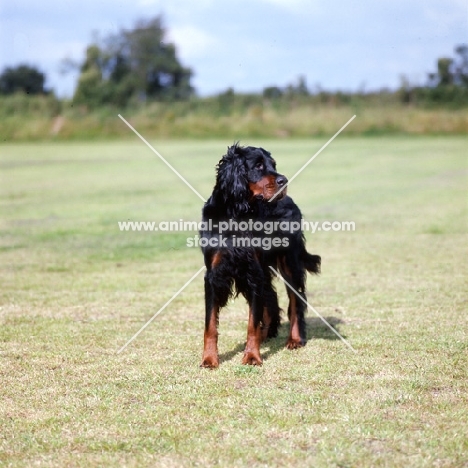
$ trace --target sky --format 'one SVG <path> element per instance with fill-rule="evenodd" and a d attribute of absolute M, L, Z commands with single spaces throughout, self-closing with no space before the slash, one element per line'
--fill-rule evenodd
<path fill-rule="evenodd" d="M 231 87 L 238 92 L 257 92 L 268 86 L 284 86 L 297 81 L 299 76 L 304 76 L 310 90 L 367 91 L 398 87 L 404 74 L 412 84 L 424 84 L 428 73 L 435 70 L 437 58 L 454 55 L 454 46 L 468 42 L 468 2 L 464 0 L 360 0 L 348 1 L 326 0 L 166 0 L 0 0 L 0 69 L 25 63 L 38 67 L 47 77 L 47 85 L 61 97 L 73 95 L 77 80 L 77 73 L 62 74 L 60 62 L 67 57 L 82 62 L 86 47 L 97 33 L 101 37 L 132 27 L 138 19 L 162 15 L 168 32 L 168 40 L 175 43 L 181 63 L 194 71 L 192 83 L 201 96 L 219 93 Z"/>

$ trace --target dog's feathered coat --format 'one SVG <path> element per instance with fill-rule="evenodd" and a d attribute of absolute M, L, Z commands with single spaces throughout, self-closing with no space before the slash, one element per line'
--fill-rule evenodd
<path fill-rule="evenodd" d="M 236 222 L 275 221 L 301 221 L 301 211 L 284 190 L 271 202 L 267 202 L 287 183 L 287 178 L 276 171 L 276 164 L 269 152 L 261 148 L 235 146 L 229 147 L 227 153 L 218 164 L 215 187 L 202 212 L 206 226 L 211 219 L 212 229 L 201 231 L 200 235 L 206 246 L 202 248 L 207 271 L 205 277 L 205 303 L 206 309 L 204 343 L 202 366 L 212 368 L 218 367 L 219 361 L 217 344 L 218 336 L 217 330 L 219 311 L 233 294 L 243 294 L 249 305 L 249 315 L 247 341 L 242 364 L 261 365 L 260 346 L 262 340 L 277 335 L 280 322 L 280 311 L 276 292 L 272 284 L 273 273 L 269 267 L 277 268 L 289 284 L 305 299 L 306 270 L 315 273 L 319 273 L 321 260 L 319 256 L 310 254 L 306 251 L 304 238 L 300 229 L 294 232 L 278 230 L 267 234 L 263 231 L 234 229 L 220 232 L 218 223 L 232 220 Z M 292 291 L 287 288 L 289 299 L 288 314 L 290 321 L 290 331 L 286 346 L 291 350 L 305 345 L 306 335 L 304 314 L 306 306 Z M 272 239 L 281 239 L 280 247 L 262 248 L 271 244 Z M 239 246 L 239 238 L 245 239 L 244 246 Z"/>

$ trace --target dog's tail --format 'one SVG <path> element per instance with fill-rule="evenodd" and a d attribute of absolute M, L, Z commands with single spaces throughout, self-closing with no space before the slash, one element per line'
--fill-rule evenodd
<path fill-rule="evenodd" d="M 321 257 L 318 255 L 313 255 L 307 252 L 304 247 L 302 258 L 305 267 L 310 273 L 319 274 L 320 274 L 321 270 Z"/>

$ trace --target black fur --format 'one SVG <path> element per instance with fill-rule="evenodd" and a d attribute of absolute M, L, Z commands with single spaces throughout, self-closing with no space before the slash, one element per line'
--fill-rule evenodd
<path fill-rule="evenodd" d="M 205 277 L 206 320 L 205 325 L 205 348 L 202 367 L 218 367 L 217 347 L 214 343 L 210 350 L 207 341 L 217 343 L 217 333 L 214 328 L 212 315 L 217 314 L 220 308 L 224 307 L 231 295 L 243 294 L 250 306 L 250 316 L 247 346 L 243 362 L 251 364 L 262 364 L 257 349 L 250 353 L 249 339 L 256 349 L 259 344 L 251 335 L 261 327 L 263 339 L 276 336 L 280 325 L 280 311 L 276 292 L 272 284 L 273 273 L 270 266 L 280 271 L 285 280 L 305 299 L 306 269 L 312 273 L 319 273 L 321 260 L 319 256 L 309 254 L 306 250 L 304 237 L 301 229 L 292 232 L 280 228 L 280 221 L 296 221 L 300 223 L 302 218 L 300 210 L 284 190 L 272 202 L 267 201 L 287 183 L 287 179 L 276 171 L 276 164 L 269 152 L 261 148 L 243 147 L 236 144 L 228 149 L 227 153 L 218 164 L 216 182 L 213 192 L 203 208 L 203 219 L 206 228 L 200 232 L 201 241 L 206 244 L 202 249 L 207 270 Z M 306 307 L 287 287 L 289 298 L 288 315 L 291 320 L 291 330 L 286 347 L 292 349 L 305 345 L 306 335 L 304 314 Z M 232 221 L 250 223 L 250 228 L 245 230 L 237 229 L 234 223 L 229 230 L 221 232 L 220 223 Z M 276 223 L 275 231 L 251 229 L 256 221 Z M 250 246 L 238 246 L 240 239 L 251 242 Z M 267 248 L 274 241 L 280 246 Z"/>

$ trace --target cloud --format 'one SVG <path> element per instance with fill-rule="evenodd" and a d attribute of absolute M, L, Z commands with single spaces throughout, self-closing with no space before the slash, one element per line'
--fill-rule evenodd
<path fill-rule="evenodd" d="M 183 60 L 189 61 L 193 59 L 205 56 L 208 52 L 212 53 L 218 42 L 216 38 L 202 29 L 196 27 L 191 25 L 185 25 L 183 26 L 176 26 L 169 29 L 168 33 L 169 39 L 175 43 L 178 49 L 179 54 Z"/>

